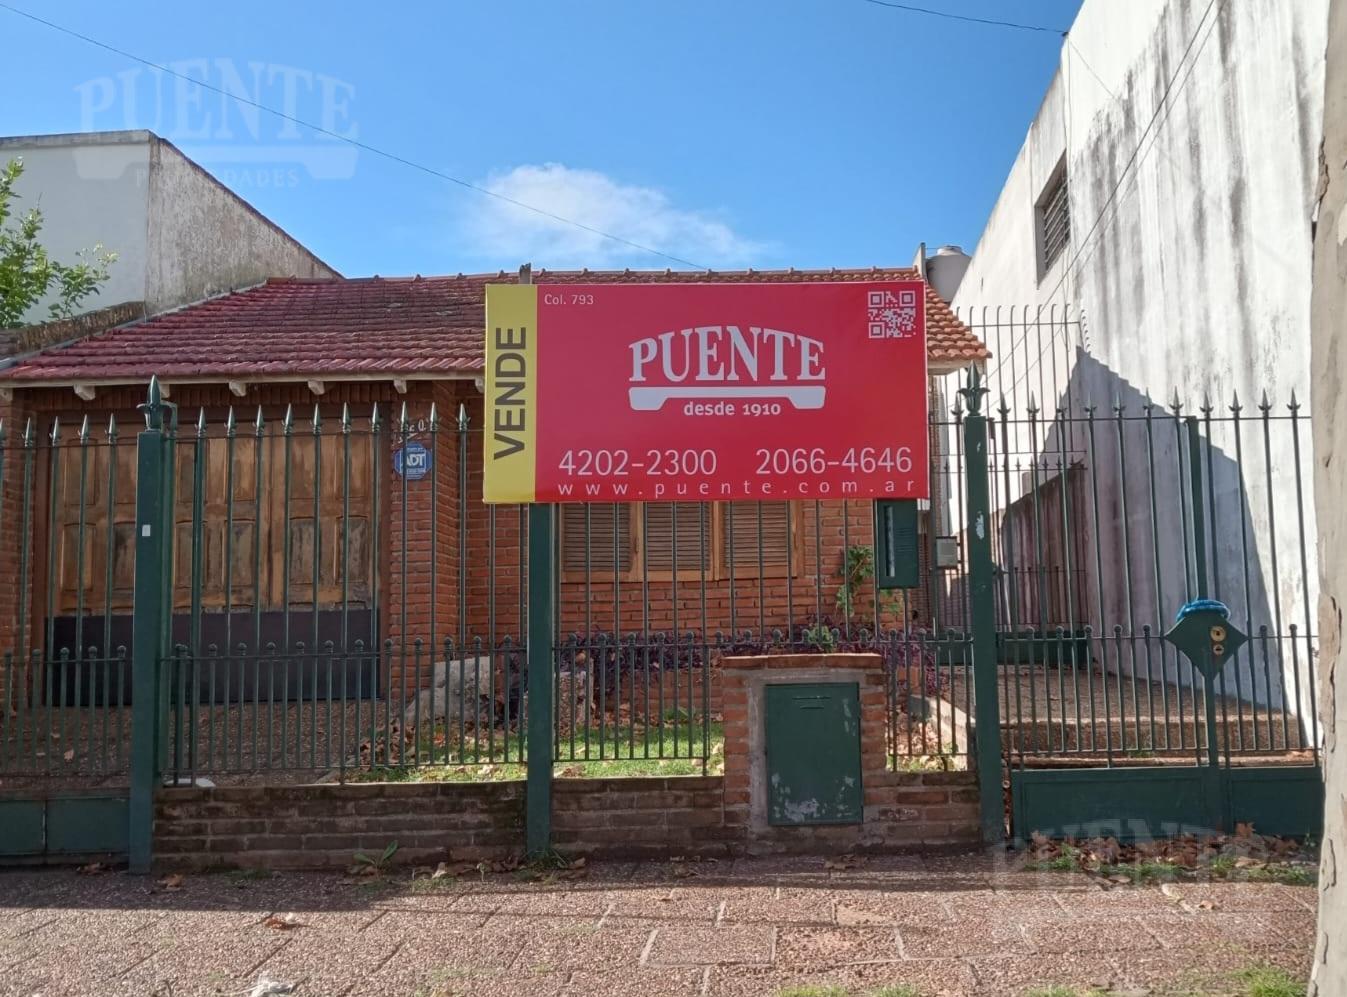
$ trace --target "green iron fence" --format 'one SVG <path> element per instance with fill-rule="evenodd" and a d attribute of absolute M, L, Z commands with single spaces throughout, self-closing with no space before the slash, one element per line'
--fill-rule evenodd
<path fill-rule="evenodd" d="M 434 767 L 442 779 L 522 774 L 527 755 L 530 517 L 526 508 L 481 503 L 481 430 L 462 407 L 449 422 L 435 409 L 377 404 L 360 414 L 347 404 L 251 409 L 201 407 L 187 418 L 164 402 L 162 438 L 163 610 L 156 647 L 161 726 L 154 750 L 166 779 L 233 781 L 405 778 Z M 928 556 L 920 587 L 891 593 L 875 586 L 871 503 L 839 502 L 609 504 L 560 507 L 553 551 L 551 690 L 553 760 L 563 774 L 715 771 L 721 763 L 719 661 L 724 655 L 793 650 L 873 650 L 889 665 L 889 753 L 894 767 L 963 767 L 969 754 L 971 644 L 957 617 L 959 566 L 938 568 Z M 33 418 L 18 438 L 0 437 L 0 512 L 18 550 L 0 732 L 0 776 L 128 779 L 134 693 L 132 677 L 136 648 L 137 463 L 135 441 L 122 441 L 115 417 L 101 430 Z M 944 531 L 960 484 L 956 453 L 932 458 L 933 501 L 922 517 L 924 546 Z M 935 415 L 933 440 L 958 428 L 950 415 Z"/>
<path fill-rule="evenodd" d="M 1294 398 L 1280 409 L 1265 399 L 1250 414 L 1236 398 L 1221 410 L 1207 400 L 1191 415 L 1181 404 L 1119 403 L 1106 412 L 1090 406 L 1044 413 L 1031 406 L 1020 416 L 1003 406 L 992 423 L 992 498 L 1002 672 L 1000 699 L 1007 747 L 1017 764 L 1090 757 L 1104 765 L 1170 756 L 1200 757 L 1211 735 L 1228 756 L 1299 756 L 1317 763 L 1315 583 L 1310 567 L 1304 475 L 1308 473 L 1308 422 Z M 1202 595 L 1227 603 L 1231 620 L 1252 639 L 1218 675 L 1219 725 L 1214 734 L 1206 729 L 1203 684 L 1192 664 L 1163 639 L 1180 606 Z"/>
<path fill-rule="evenodd" d="M 0 581 L 4 628 L 0 772 L 7 785 L 126 785 L 145 797 L 156 783 L 135 783 L 134 772 L 160 772 L 171 781 L 522 777 L 530 743 L 551 745 L 545 763 L 564 775 L 716 772 L 721 761 L 718 661 L 728 654 L 866 649 L 883 655 L 888 671 L 888 751 L 894 769 L 971 766 L 976 718 L 991 749 L 977 757 L 989 814 L 1000 807 L 995 727 L 1016 771 L 1070 764 L 1109 768 L 1201 758 L 1213 743 L 1226 760 L 1316 761 L 1314 595 L 1305 491 L 1307 421 L 1297 405 L 1185 409 L 1124 396 L 1107 412 L 1065 399 L 1060 410 L 982 413 L 934 395 L 929 499 L 918 516 L 919 585 L 881 591 L 876 576 L 871 502 L 593 504 L 531 509 L 481 503 L 481 429 L 463 406 L 446 422 L 434 406 L 319 404 L 312 409 L 203 407 L 183 421 L 152 394 L 139 447 L 119 438 L 121 423 L 30 419 L 17 436 L 0 427 L 0 538 L 14 555 Z M 1251 640 L 1217 679 L 1214 726 L 1201 680 L 1161 637 L 1179 604 L 1203 593 L 1223 600 Z M 529 738 L 530 700 L 544 703 L 543 737 Z M 530 666 L 529 638 L 551 649 L 541 672 Z M 138 584 L 161 594 L 153 606 L 133 607 Z M 996 669 L 972 668 L 987 647 Z M 148 468 L 163 480 L 141 488 Z"/>

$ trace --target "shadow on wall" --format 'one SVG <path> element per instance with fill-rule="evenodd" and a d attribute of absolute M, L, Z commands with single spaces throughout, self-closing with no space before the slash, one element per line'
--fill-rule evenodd
<path fill-rule="evenodd" d="M 1304 481 L 1309 479 L 1309 421 L 1290 400 L 1187 399 L 1180 408 L 1147 395 L 1077 347 L 1067 378 L 1051 407 L 1011 410 L 995 397 L 988 399 L 994 521 L 994 553 L 998 570 L 998 625 L 1003 630 L 1078 633 L 1090 629 L 1092 660 L 1108 672 L 1183 688 L 1202 683 L 1192 666 L 1161 638 L 1184 602 L 1203 595 L 1226 602 L 1232 622 L 1252 638 L 1222 673 L 1226 697 L 1301 717 L 1304 725 L 1315 725 L 1314 661 L 1317 654 L 1310 558 L 1306 537 Z"/>

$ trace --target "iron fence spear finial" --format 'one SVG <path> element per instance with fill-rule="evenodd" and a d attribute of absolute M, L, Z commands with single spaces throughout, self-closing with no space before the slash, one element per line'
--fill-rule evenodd
<path fill-rule="evenodd" d="M 144 414 L 147 430 L 162 429 L 163 402 L 161 386 L 157 375 L 152 375 L 148 388 L 146 401 L 138 405 L 138 410 Z"/>
<path fill-rule="evenodd" d="M 967 381 L 965 386 L 958 391 L 965 401 L 969 415 L 981 415 L 982 398 L 988 391 L 982 384 L 982 372 L 976 363 L 969 365 L 967 369 Z"/>

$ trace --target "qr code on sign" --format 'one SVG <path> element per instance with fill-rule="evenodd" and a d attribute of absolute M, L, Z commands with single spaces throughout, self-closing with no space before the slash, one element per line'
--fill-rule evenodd
<path fill-rule="evenodd" d="M 896 293 L 888 291 L 870 291 L 867 298 L 868 312 L 868 334 L 871 339 L 905 338 L 916 334 L 918 301 L 916 290 L 904 290 Z"/>

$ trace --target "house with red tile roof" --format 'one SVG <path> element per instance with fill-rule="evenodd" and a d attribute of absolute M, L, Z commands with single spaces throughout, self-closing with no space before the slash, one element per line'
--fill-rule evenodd
<path fill-rule="evenodd" d="M 6 647 L 68 647 L 77 659 L 93 642 L 106 648 L 130 644 L 137 409 L 153 376 L 176 409 L 174 633 L 197 645 L 397 647 L 397 660 L 379 680 L 427 681 L 434 663 L 464 645 L 495 648 L 521 638 L 525 617 L 526 518 L 523 509 L 482 504 L 484 289 L 521 278 L 504 273 L 434 277 L 275 280 L 14 359 L 0 374 L 5 411 L 1 477 L 6 505 L 29 499 L 28 511 L 2 517 L 31 536 L 29 555 L 0 572 L 0 642 Z M 848 551 L 873 543 L 872 504 L 856 502 L 662 503 L 565 506 L 559 514 L 557 609 L 562 632 L 726 634 L 789 628 L 838 611 Z M 537 284 L 684 282 L 829 282 L 918 277 L 912 268 L 766 272 L 578 271 L 530 273 Z M 926 305 L 930 374 L 934 378 L 987 359 L 987 349 L 928 286 Z M 847 613 L 906 614 L 869 593 L 847 595 Z M 575 405 L 584 409 L 586 385 L 575 385 Z M 0 537 L 6 551 L 21 549 L 16 537 Z"/>

